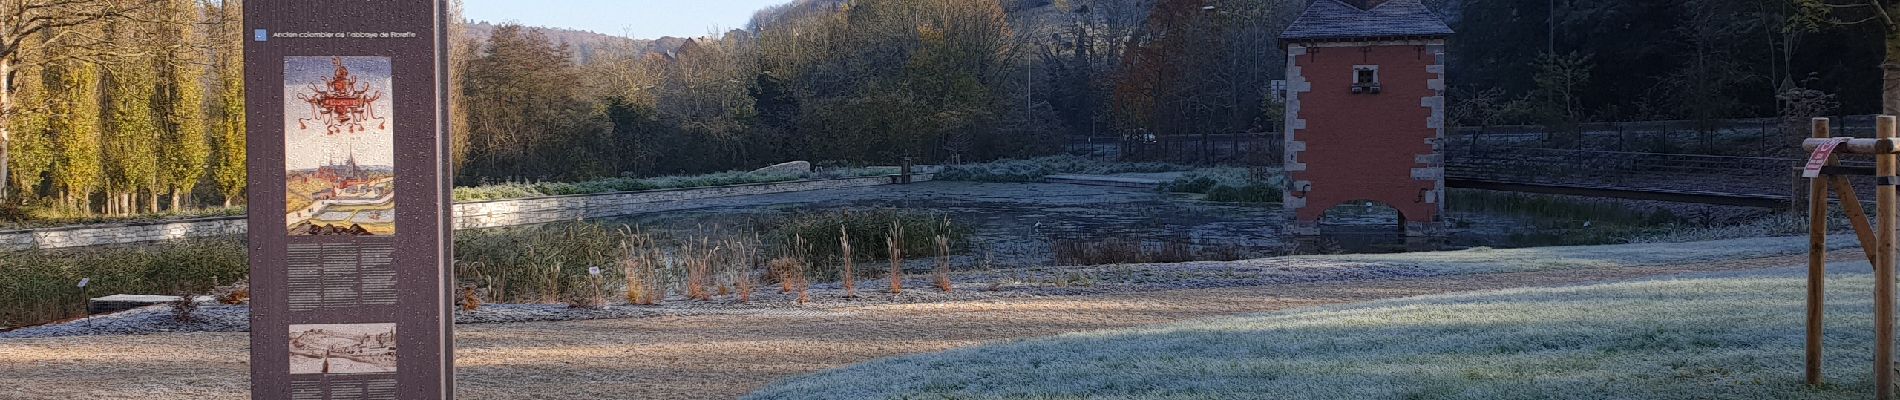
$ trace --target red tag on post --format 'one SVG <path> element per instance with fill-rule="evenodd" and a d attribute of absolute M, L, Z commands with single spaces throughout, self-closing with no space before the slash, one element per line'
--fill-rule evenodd
<path fill-rule="evenodd" d="M 1810 158 L 1803 171 L 1803 177 L 1808 178 L 1817 178 L 1831 156 L 1831 153 L 1841 144 L 1849 140 L 1848 138 L 1834 138 L 1821 144 L 1815 148 Z"/>

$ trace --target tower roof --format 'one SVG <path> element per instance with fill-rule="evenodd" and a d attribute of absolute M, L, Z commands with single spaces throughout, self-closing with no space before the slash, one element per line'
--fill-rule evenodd
<path fill-rule="evenodd" d="M 1420 37 L 1441 38 L 1454 33 L 1442 19 L 1418 0 L 1314 0 L 1303 13 L 1280 37 L 1283 42 L 1354 41 L 1396 38 L 1415 38 Z"/>

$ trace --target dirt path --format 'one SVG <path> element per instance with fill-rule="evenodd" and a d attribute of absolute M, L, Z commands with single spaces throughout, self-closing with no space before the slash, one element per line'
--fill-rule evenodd
<path fill-rule="evenodd" d="M 899 305 L 831 307 L 793 316 L 708 316 L 457 326 L 459 396 L 473 399 L 714 399 L 738 397 L 777 379 L 889 356 L 944 350 L 995 341 L 1319 305 L 1452 292 L 1572 284 L 1693 272 L 1747 270 L 1802 265 L 1806 256 L 1765 258 L 1679 266 L 1587 269 L 1403 279 L 1331 282 L 1203 290 L 1160 291 L 1103 295 Z M 0 399 L 247 399 L 247 335 L 241 333 L 143 335 L 0 340 Z M 1847 262 L 1859 255 L 1845 250 L 1833 258 Z"/>

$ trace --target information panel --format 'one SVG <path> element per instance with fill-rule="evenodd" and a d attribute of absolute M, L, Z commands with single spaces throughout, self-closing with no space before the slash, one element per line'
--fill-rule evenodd
<path fill-rule="evenodd" d="M 251 355 L 252 398 L 261 399 L 328 400 L 363 399 L 447 399 L 453 397 L 450 238 L 446 125 L 444 8 L 443 0 L 251 0 L 245 8 L 249 193 L 249 235 L 252 292 Z"/>

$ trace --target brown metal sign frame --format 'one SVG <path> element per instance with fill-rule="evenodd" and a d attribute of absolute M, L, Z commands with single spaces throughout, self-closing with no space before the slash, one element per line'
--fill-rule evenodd
<path fill-rule="evenodd" d="M 453 397 L 452 289 L 448 142 L 447 137 L 445 5 L 443 0 L 369 1 L 252 0 L 244 8 L 249 187 L 248 243 L 251 268 L 251 398 L 262 399 L 449 399 Z M 298 219 L 351 203 L 318 201 L 302 212 L 289 210 L 292 152 L 305 151 L 285 142 L 299 117 L 348 135 L 361 129 L 388 135 L 388 166 L 358 169 L 352 144 L 347 171 L 371 171 L 341 179 L 331 170 L 316 170 L 341 190 L 350 190 L 383 206 L 393 201 L 393 213 L 351 214 L 342 224 L 360 220 L 394 231 L 392 235 L 334 228 L 319 236 L 292 236 L 293 230 L 319 232 L 318 218 Z M 387 97 L 329 98 L 311 100 L 294 93 L 290 65 L 306 58 L 335 61 L 339 93 L 386 91 Z M 380 123 L 359 118 L 332 118 L 330 111 L 368 103 L 387 101 L 388 115 L 372 115 L 378 107 L 356 108 L 366 118 L 383 118 Z M 349 68 L 381 72 L 385 83 L 377 86 L 361 75 L 348 76 Z M 312 103 L 312 115 L 290 115 L 285 102 Z M 305 347 L 317 349 L 319 356 L 291 352 Z M 308 184 L 311 174 L 299 169 L 297 178 Z M 323 94 L 329 87 L 316 84 L 309 88 Z"/>

